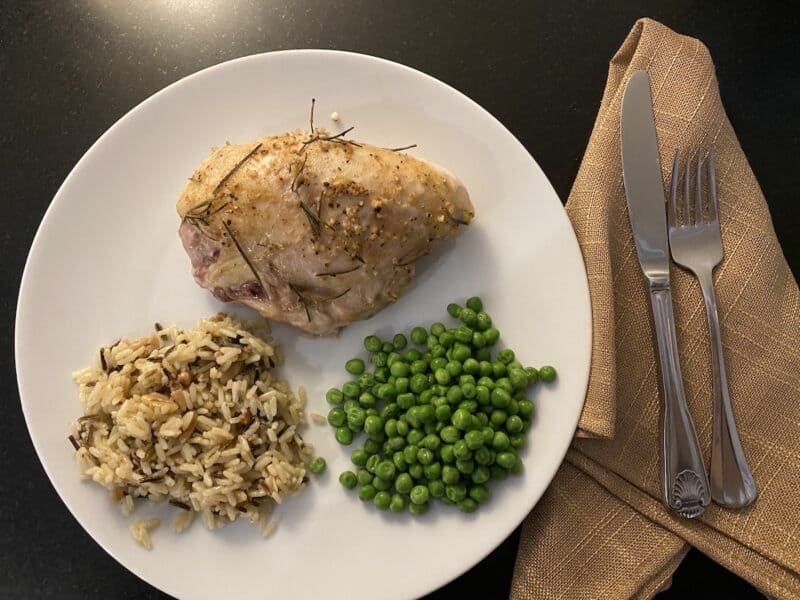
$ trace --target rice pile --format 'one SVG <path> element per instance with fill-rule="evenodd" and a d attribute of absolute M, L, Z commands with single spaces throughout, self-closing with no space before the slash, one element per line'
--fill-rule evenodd
<path fill-rule="evenodd" d="M 295 396 L 285 382 L 275 379 L 272 371 L 278 362 L 277 348 L 269 337 L 261 338 L 228 315 L 221 314 L 199 321 L 194 329 L 162 328 L 157 324 L 155 334 L 132 341 L 125 339 L 99 351 L 98 364 L 72 374 L 79 387 L 85 414 L 73 425 L 70 437 L 82 474 L 108 489 L 112 500 L 120 503 L 124 514 L 131 514 L 136 498 L 168 502 L 182 509 L 172 526 L 178 533 L 190 525 L 196 512 L 202 514 L 205 524 L 211 529 L 244 517 L 270 534 L 276 526 L 267 519 L 272 506 L 305 487 L 306 466 L 313 452 L 312 446 L 304 442 L 297 429 L 304 421 L 304 391 Z M 150 519 L 132 524 L 132 537 L 149 549 L 150 532 L 159 520 Z"/>

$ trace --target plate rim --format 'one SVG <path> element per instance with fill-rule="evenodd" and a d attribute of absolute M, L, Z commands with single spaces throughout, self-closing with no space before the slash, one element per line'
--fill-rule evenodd
<path fill-rule="evenodd" d="M 342 56 L 379 64 L 392 69 L 399 68 L 455 95 L 477 108 L 508 135 L 514 143 L 528 158 L 547 184 L 567 221 L 582 272 L 583 294 L 587 311 L 585 318 L 588 331 L 586 352 L 589 357 L 580 387 L 583 400 L 573 420 L 572 430 L 576 431 L 584 405 L 589 383 L 593 342 L 593 320 L 590 290 L 584 256 L 565 206 L 547 175 L 533 156 L 512 131 L 508 128 L 492 113 L 459 89 L 423 71 L 386 58 L 353 51 L 316 48 L 299 48 L 254 53 L 226 60 L 200 69 L 182 77 L 153 93 L 127 111 L 104 131 L 81 156 L 61 183 L 49 203 L 34 234 L 24 265 L 15 308 L 14 341 L 15 371 L 20 402 L 28 434 L 39 462 L 55 492 L 72 517 L 99 547 L 123 568 L 151 586 L 165 593 L 171 593 L 152 582 L 145 574 L 125 564 L 107 545 L 100 542 L 76 516 L 55 481 L 42 456 L 31 426 L 31 418 L 24 397 L 20 360 L 21 349 L 20 334 L 22 301 L 29 285 L 31 261 L 54 211 L 54 207 L 63 191 L 84 165 L 96 152 L 101 143 L 138 112 L 172 90 L 194 79 L 239 63 L 284 55 Z M 527 517 L 543 497 L 563 462 L 575 433 L 556 450 L 561 459 L 554 468 L 539 472 L 546 484 L 525 515 L 508 530 L 503 530 L 502 535 L 473 561 L 464 561 L 455 572 L 425 588 L 421 595 L 430 593 L 448 584 L 471 569 L 499 547 Z"/>

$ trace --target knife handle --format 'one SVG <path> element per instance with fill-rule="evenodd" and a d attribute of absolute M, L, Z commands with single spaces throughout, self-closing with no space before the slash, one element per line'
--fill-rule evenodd
<path fill-rule="evenodd" d="M 650 292 L 660 360 L 664 399 L 663 422 L 663 450 L 662 495 L 667 506 L 680 516 L 686 518 L 693 518 L 701 514 L 710 501 L 709 485 L 702 455 L 689 411 L 686 404 L 680 367 L 670 285 L 650 282 Z"/>

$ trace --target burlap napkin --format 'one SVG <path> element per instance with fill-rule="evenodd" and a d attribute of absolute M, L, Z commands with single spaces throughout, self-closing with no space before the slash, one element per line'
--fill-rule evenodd
<path fill-rule="evenodd" d="M 590 383 L 579 432 L 596 439 L 576 439 L 553 483 L 524 525 L 512 590 L 512 598 L 649 598 L 668 581 L 690 544 L 772 596 L 800 598 L 800 294 L 777 242 L 765 200 L 723 109 L 709 52 L 698 40 L 679 35 L 655 21 L 639 20 L 610 64 L 608 80 L 595 126 L 567 206 L 585 258 L 592 298 L 594 342 Z M 675 518 L 662 506 L 659 487 L 660 382 L 647 289 L 638 265 L 627 213 L 620 167 L 619 118 L 623 88 L 631 71 L 646 68 L 650 74 L 665 185 L 674 150 L 716 147 L 721 223 L 725 260 L 714 272 L 730 386 L 741 440 L 759 490 L 758 500 L 745 510 L 731 511 L 712 505 L 695 522 Z M 711 365 L 706 319 L 698 285 L 690 275 L 674 267 L 671 278 L 686 394 L 707 463 L 711 453 Z"/>

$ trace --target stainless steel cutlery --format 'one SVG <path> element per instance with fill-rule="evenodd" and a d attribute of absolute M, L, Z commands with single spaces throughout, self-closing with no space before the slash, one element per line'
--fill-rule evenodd
<path fill-rule="evenodd" d="M 664 193 L 650 90 L 650 80 L 646 71 L 637 71 L 629 78 L 622 102 L 621 129 L 622 164 L 625 190 L 638 258 L 649 287 L 661 367 L 664 402 L 663 419 L 663 448 L 662 495 L 665 503 L 681 517 L 693 518 L 701 514 L 710 501 L 708 479 L 692 420 L 685 401 L 674 322 L 670 283 L 669 254 Z"/>

